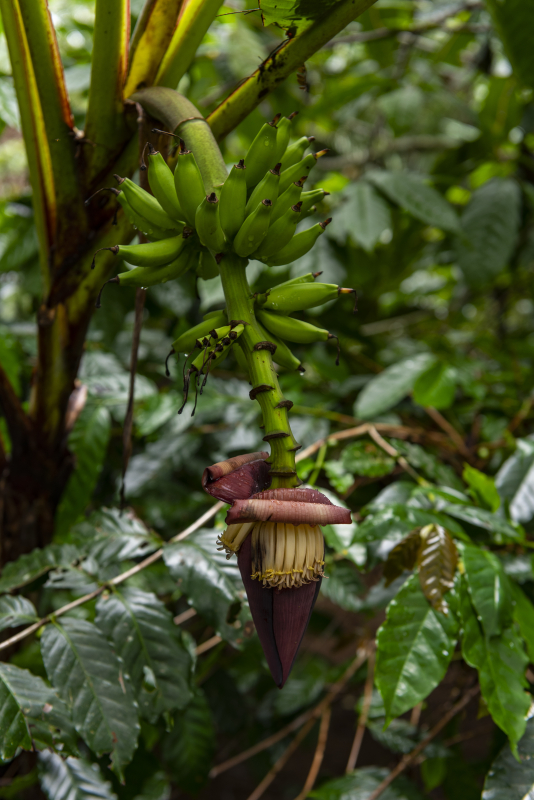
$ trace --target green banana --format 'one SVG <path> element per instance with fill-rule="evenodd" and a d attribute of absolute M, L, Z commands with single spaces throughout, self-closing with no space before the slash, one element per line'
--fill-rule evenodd
<path fill-rule="evenodd" d="M 302 218 L 303 220 L 313 215 L 317 212 L 317 208 L 315 205 L 302 214 Z"/>
<path fill-rule="evenodd" d="M 317 189 L 306 192 L 303 192 L 300 198 L 302 202 L 302 206 L 301 210 L 303 214 L 309 211 L 316 202 L 322 201 L 325 197 L 330 195 L 330 193 L 322 189 Z"/>
<path fill-rule="evenodd" d="M 162 240 L 181 233 L 183 229 L 183 223 L 176 221 L 174 229 L 164 229 L 154 225 L 141 215 L 136 212 L 129 203 L 124 193 L 116 189 L 112 189 L 113 192 L 117 192 L 117 200 L 123 209 L 126 216 L 135 227 L 149 238 L 153 240 Z"/>
<path fill-rule="evenodd" d="M 299 202 L 283 214 L 275 223 L 270 226 L 268 231 L 259 248 L 257 258 L 263 260 L 268 260 L 270 256 L 273 256 L 285 247 L 292 239 L 297 226 L 300 220 L 301 203 Z"/>
<path fill-rule="evenodd" d="M 280 195 L 290 186 L 290 184 L 302 178 L 302 176 L 307 176 L 316 163 L 319 158 L 329 152 L 328 148 L 306 156 L 302 160 L 282 171 L 280 179 L 279 190 Z"/>
<path fill-rule="evenodd" d="M 213 319 L 219 317 L 222 313 L 226 319 L 227 314 L 226 310 L 220 311 L 222 310 L 214 310 L 216 311 L 211 311 L 204 315 L 203 318 L 204 320 Z"/>
<path fill-rule="evenodd" d="M 313 246 L 319 236 L 323 234 L 326 227 L 331 221 L 331 217 L 323 222 L 317 224 L 295 235 L 285 247 L 275 255 L 268 258 L 265 262 L 270 266 L 282 266 L 291 263 L 306 254 Z"/>
<path fill-rule="evenodd" d="M 219 200 L 213 191 L 209 196 L 204 197 L 195 214 L 195 227 L 202 243 L 207 247 L 216 253 L 220 253 L 223 249 L 225 245 L 225 238 L 219 220 Z"/>
<path fill-rule="evenodd" d="M 147 221 L 160 228 L 165 229 L 172 229 L 176 227 L 176 220 L 171 219 L 154 197 L 128 178 L 123 178 L 115 173 L 114 177 L 117 180 L 129 203 L 135 212 L 143 216 Z"/>
<path fill-rule="evenodd" d="M 312 308 L 336 299 L 342 294 L 355 293 L 353 289 L 345 289 L 334 284 L 316 283 L 302 283 L 298 284 L 284 285 L 277 286 L 264 294 L 256 297 L 256 303 L 260 305 L 262 309 L 279 312 L 287 314 Z"/>
<path fill-rule="evenodd" d="M 173 219 L 182 220 L 184 219 L 182 210 L 178 200 L 175 187 L 173 174 L 160 152 L 156 150 L 149 141 L 148 174 L 148 181 L 153 194 L 167 214 Z"/>
<path fill-rule="evenodd" d="M 191 151 L 185 149 L 185 143 L 180 138 L 180 148 L 174 176 L 176 194 L 186 222 L 194 227 L 196 210 L 205 198 L 205 189 L 201 174 L 194 155 Z"/>
<path fill-rule="evenodd" d="M 271 218 L 271 225 L 283 215 L 287 210 L 300 201 L 302 194 L 302 188 L 307 176 L 304 176 L 301 180 L 293 182 L 284 192 L 280 197 L 280 194 L 274 206 Z"/>
<path fill-rule="evenodd" d="M 278 196 L 278 188 L 280 177 L 280 165 L 278 162 L 275 167 L 267 172 L 263 179 L 260 181 L 254 189 L 246 205 L 245 212 L 245 216 L 249 216 L 263 198 L 268 198 L 274 206 Z"/>
<path fill-rule="evenodd" d="M 160 267 L 169 264 L 179 256 L 185 246 L 188 237 L 184 237 L 183 234 L 159 241 L 134 245 L 117 245 L 107 248 L 101 249 L 112 251 L 115 255 L 119 255 L 129 263 L 136 266 L 145 268 L 152 267 Z"/>
<path fill-rule="evenodd" d="M 264 339 L 271 342 L 277 347 L 272 356 L 273 361 L 283 368 L 290 370 L 295 370 L 304 371 L 300 361 L 291 351 L 283 341 L 271 332 L 267 331 L 262 325 L 256 316 L 256 323 L 259 330 Z"/>
<path fill-rule="evenodd" d="M 308 137 L 304 136 L 288 147 L 281 159 L 282 163 L 282 170 L 285 170 L 294 165 L 303 158 L 305 150 L 315 141 L 315 137 L 312 136 Z"/>
<path fill-rule="evenodd" d="M 298 110 L 286 117 L 282 117 L 278 123 L 277 128 L 276 146 L 275 153 L 275 158 L 277 162 L 281 161 L 289 144 L 292 130 L 292 119 L 298 114 Z"/>
<path fill-rule="evenodd" d="M 207 345 L 204 349 L 192 362 L 191 368 L 202 374 L 207 374 L 211 368 L 219 363 L 226 358 L 233 343 L 237 340 L 244 330 L 244 325 L 240 324 L 232 328 L 229 326 L 219 330 L 224 331 L 214 345 Z"/>
<path fill-rule="evenodd" d="M 303 344 L 307 344 L 319 341 L 326 341 L 333 337 L 326 329 L 322 329 L 309 323 L 280 314 L 269 311 L 257 309 L 255 313 L 257 318 L 264 327 L 276 336 L 287 341 Z"/>
<path fill-rule="evenodd" d="M 219 212 L 219 221 L 224 234 L 231 241 L 235 237 L 245 218 L 245 209 L 247 202 L 247 188 L 245 171 L 246 169 L 244 160 L 242 158 L 237 165 L 234 165 L 220 191 Z"/>
<path fill-rule="evenodd" d="M 172 343 L 172 347 L 176 353 L 190 353 L 194 348 L 197 341 L 209 335 L 211 331 L 218 327 L 222 327 L 226 322 L 226 316 L 225 312 L 220 311 L 218 312 L 211 312 L 212 316 L 185 332 Z"/>
<path fill-rule="evenodd" d="M 266 168 L 266 164 L 275 164 L 277 132 L 277 124 L 281 115 L 279 113 L 272 121 L 264 124 L 253 141 L 245 157 L 246 171 L 246 179 L 247 187 L 251 188 L 257 184 L 265 174 Z"/>
<path fill-rule="evenodd" d="M 276 290 L 282 287 L 290 286 L 298 284 L 307 283 L 313 283 L 317 277 L 323 273 L 321 271 L 313 273 L 307 273 L 301 276 L 296 277 L 288 280 L 276 286 Z"/>
<path fill-rule="evenodd" d="M 272 205 L 270 199 L 264 199 L 259 203 L 254 211 L 245 219 L 234 240 L 233 246 L 236 253 L 242 257 L 247 257 L 257 249 L 266 235 L 269 227 Z"/>
<path fill-rule="evenodd" d="M 196 271 L 197 276 L 205 280 L 209 280 L 217 277 L 220 273 L 217 261 L 212 254 L 210 250 L 205 247 L 201 247 L 199 254 L 199 259 Z"/>

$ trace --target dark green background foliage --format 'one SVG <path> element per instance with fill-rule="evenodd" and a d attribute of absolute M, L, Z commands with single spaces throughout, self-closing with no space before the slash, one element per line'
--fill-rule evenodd
<path fill-rule="evenodd" d="M 77 607 L 22 643 L 0 667 L 0 751 L 7 779 L 0 783 L 0 798 L 37 797 L 38 783 L 47 797 L 153 800 L 192 796 L 245 799 L 289 744 L 289 738 L 209 782 L 209 769 L 277 731 L 319 700 L 378 628 L 375 682 L 363 745 L 355 772 L 344 774 L 361 704 L 366 668 L 355 673 L 336 704 L 325 757 L 311 798 L 364 800 L 470 686 L 480 681 L 481 698 L 447 725 L 411 770 L 383 792 L 382 799 L 521 800 L 534 786 L 534 727 L 528 716 L 534 654 L 534 576 L 532 560 L 534 505 L 534 191 L 533 12 L 530 0 L 461 4 L 424 0 L 381 0 L 306 64 L 306 92 L 292 76 L 223 142 L 228 165 L 241 158 L 262 121 L 297 110 L 296 134 L 315 136 L 315 149 L 329 148 L 307 185 L 331 192 L 311 223 L 331 215 L 334 222 L 312 251 L 289 269 L 250 264 L 251 281 L 257 291 L 308 271 L 322 271 L 322 280 L 358 289 L 358 313 L 353 316 L 349 297 L 302 317 L 339 335 L 342 361 L 336 369 L 333 346 L 294 347 L 307 372 L 280 374 L 284 394 L 293 401 L 292 426 L 303 447 L 327 440 L 299 464 L 300 477 L 352 508 L 355 525 L 327 527 L 327 576 L 292 677 L 281 692 L 274 688 L 252 623 L 237 567 L 215 550 L 216 529 L 204 527 L 180 543 L 164 544 L 211 506 L 199 483 L 205 465 L 262 446 L 258 406 L 248 400 L 248 385 L 232 357 L 211 377 L 195 416 L 179 415 L 181 362 L 167 379 L 163 363 L 174 338 L 223 302 L 219 278 L 159 286 L 148 291 L 136 381 L 133 454 L 126 477 L 127 513 L 118 513 L 123 423 L 127 403 L 134 292 L 110 286 L 92 322 L 79 378 L 88 390 L 87 403 L 69 439 L 77 463 L 58 511 L 55 544 L 8 564 L 0 578 L 0 629 L 20 628 L 93 590 L 163 546 L 165 556 L 110 592 Z M 0 42 L 0 359 L 20 397 L 27 402 L 36 352 L 35 314 L 40 302 L 37 246 L 10 68 L 3 38 Z M 281 41 L 283 30 L 255 13 L 218 17 L 178 88 L 206 114 Z M 460 568 L 446 597 L 448 616 L 428 604 L 424 579 L 398 568 L 387 588 L 381 570 L 390 550 L 415 529 L 430 524 L 444 525 L 458 546 Z M 88 94 L 94 3 L 50 0 L 78 128 L 83 129 Z M 317 738 L 315 727 L 264 798 L 295 798 L 302 789 Z M 260 1 L 265 19 L 287 28 L 316 16 L 319 3 Z M 31 745 L 41 753 L 25 773 L 9 769 Z M 345 439 L 327 438 L 364 422 L 376 424 L 374 439 L 366 427 Z M 10 447 L 4 420 L 0 418 L 1 439 Z M 240 0 L 220 12 L 244 9 Z"/>

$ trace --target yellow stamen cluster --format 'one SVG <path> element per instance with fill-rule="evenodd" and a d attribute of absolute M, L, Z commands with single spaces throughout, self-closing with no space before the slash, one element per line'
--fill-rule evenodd
<path fill-rule="evenodd" d="M 295 587 L 315 581 L 324 574 L 324 540 L 320 527 L 303 524 L 296 526 L 289 523 L 274 523 L 264 522 L 256 524 L 252 532 L 252 578 L 263 581 L 264 586 L 281 589 Z"/>
<path fill-rule="evenodd" d="M 221 534 L 217 540 L 218 550 L 225 550 L 227 554 L 226 558 L 229 559 L 238 551 L 241 545 L 256 523 L 253 522 L 249 523 L 242 523 L 229 525 L 223 534 Z"/>

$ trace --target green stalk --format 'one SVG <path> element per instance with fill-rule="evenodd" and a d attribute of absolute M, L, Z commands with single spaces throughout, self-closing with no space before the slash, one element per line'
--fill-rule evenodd
<path fill-rule="evenodd" d="M 247 259 L 242 259 L 235 256 L 225 255 L 220 264 L 220 273 L 227 306 L 229 320 L 241 320 L 246 323 L 244 331 L 237 344 L 241 349 L 246 358 L 252 387 L 251 397 L 257 399 L 262 411 L 264 427 L 264 440 L 270 444 L 271 455 L 268 461 L 271 467 L 272 481 L 271 488 L 291 488 L 299 485 L 295 467 L 295 453 L 300 448 L 294 437 L 289 424 L 287 405 L 281 405 L 286 402 L 280 388 L 269 350 L 254 348 L 264 339 L 256 324 L 253 299 L 246 275 Z M 256 394 L 258 387 L 263 389 Z"/>

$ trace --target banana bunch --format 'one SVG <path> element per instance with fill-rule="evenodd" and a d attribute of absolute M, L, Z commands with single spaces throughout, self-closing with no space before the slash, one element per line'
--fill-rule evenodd
<path fill-rule="evenodd" d="M 128 219 L 149 241 L 143 244 L 105 248 L 120 256 L 136 268 L 119 274 L 112 282 L 128 286 L 147 287 L 179 278 L 193 267 L 204 280 L 218 275 L 218 262 L 228 254 L 257 259 L 271 266 L 286 265 L 308 252 L 329 223 L 331 218 L 297 234 L 296 225 L 316 210 L 315 204 L 329 194 L 321 189 L 304 192 L 303 185 L 315 163 L 327 150 L 304 155 L 314 137 L 303 137 L 290 145 L 293 114 L 288 117 L 277 116 L 261 128 L 244 158 L 233 166 L 225 182 L 217 187 L 206 187 L 193 152 L 187 149 L 181 138 L 174 174 L 160 153 L 148 142 L 148 179 L 152 195 L 128 178 L 115 175 L 119 188 L 111 188 Z M 140 168 L 147 169 L 143 159 Z"/>

